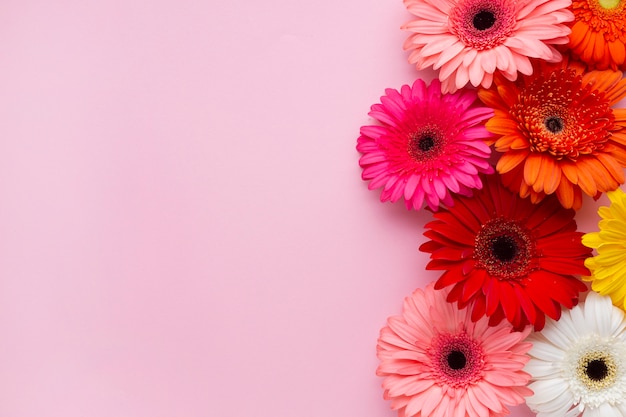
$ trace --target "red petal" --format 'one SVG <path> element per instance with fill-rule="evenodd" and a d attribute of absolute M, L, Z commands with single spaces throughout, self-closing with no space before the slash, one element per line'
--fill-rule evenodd
<path fill-rule="evenodd" d="M 465 302 L 470 300 L 482 287 L 487 277 L 487 272 L 483 269 L 476 269 L 469 274 L 464 286 L 461 297 L 461 301 Z"/>
<path fill-rule="evenodd" d="M 456 268 L 452 268 L 441 275 L 441 277 L 436 281 L 435 285 L 435 289 L 439 290 L 448 286 L 453 285 L 467 278 L 461 272 L 458 267 L 454 267 Z"/>
<path fill-rule="evenodd" d="M 501 298 L 500 303 L 502 306 L 506 317 L 509 322 L 513 323 L 520 308 L 518 300 L 512 286 L 507 282 L 500 282 L 499 289 Z"/>
<path fill-rule="evenodd" d="M 556 320 L 560 315 L 560 309 L 556 303 L 550 298 L 547 295 L 544 288 L 532 288 L 527 285 L 526 289 L 529 295 L 537 307 L 544 313 L 550 317 Z"/>
<path fill-rule="evenodd" d="M 578 232 L 574 232 L 570 233 L 561 233 L 537 240 L 536 246 L 542 253 L 544 258 L 555 257 L 570 258 L 583 257 L 587 257 L 591 255 L 591 249 L 584 246 L 581 241 L 582 233 Z"/>
<path fill-rule="evenodd" d="M 569 274 L 590 275 L 590 271 L 584 266 L 584 259 L 578 258 L 579 259 L 561 258 L 552 257 L 548 258 L 539 258 L 538 263 L 542 269 L 558 274 L 564 275 Z"/>
<path fill-rule="evenodd" d="M 475 303 L 471 313 L 471 319 L 474 323 L 480 319 L 485 316 L 485 297 L 483 296 L 474 297 Z"/>

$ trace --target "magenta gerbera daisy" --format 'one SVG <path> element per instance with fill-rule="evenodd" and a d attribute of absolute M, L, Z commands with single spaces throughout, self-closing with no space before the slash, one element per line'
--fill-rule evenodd
<path fill-rule="evenodd" d="M 420 250 L 432 254 L 426 269 L 443 271 L 434 288 L 451 288 L 447 300 L 457 302 L 461 308 L 472 303 L 473 319 L 487 315 L 493 323 L 498 323 L 505 318 L 518 329 L 532 323 L 538 331 L 545 325 L 545 315 L 556 320 L 561 316 L 561 306 L 572 308 L 578 301 L 579 293 L 587 290 L 577 275 L 589 275 L 583 261 L 591 255 L 591 250 L 582 244 L 582 233 L 576 231 L 575 210 L 563 208 L 553 195 L 536 204 L 513 193 L 503 186 L 498 175 L 490 175 L 484 181 L 484 188 L 474 192 L 473 197 L 455 197 L 454 206 L 434 214 L 435 220 L 427 224 L 424 235 L 432 240 L 421 245 Z"/>
<path fill-rule="evenodd" d="M 567 44 L 570 30 L 566 23 L 573 20 L 573 13 L 567 8 L 572 4 L 570 0 L 403 0 L 408 10 L 416 18 L 402 27 L 411 33 L 403 47 L 411 52 L 409 62 L 416 65 L 418 71 L 430 67 L 440 69 L 439 78 L 442 82 L 443 91 L 452 92 L 463 87 L 469 82 L 474 86 L 481 85 L 486 88 L 490 87 L 495 72 L 499 70 L 507 79 L 516 80 L 518 72 L 528 75 L 534 70 L 528 58 L 537 58 L 551 62 L 559 62 L 562 57 L 552 45 Z"/>
<path fill-rule="evenodd" d="M 441 202 L 447 205 L 452 204 L 451 193 L 470 195 L 472 189 L 483 187 L 478 174 L 494 172 L 488 161 L 491 151 L 483 140 L 492 136 L 482 124 L 493 115 L 493 109 L 478 106 L 476 91 L 463 90 L 453 94 L 443 94 L 438 80 L 433 81 L 428 88 L 423 80 L 417 79 L 412 86 L 404 85 L 401 90 L 387 89 L 385 96 L 381 97 L 381 104 L 372 105 L 369 115 L 377 120 L 378 124 L 361 127 L 356 149 L 364 155 L 358 160 L 363 169 L 362 178 L 370 181 L 369 189 L 382 188 L 381 201 L 396 201 L 404 197 L 407 208 L 420 209 L 425 201 L 435 211 Z"/>
<path fill-rule="evenodd" d="M 522 370 L 529 359 L 527 353 L 532 344 L 523 341 L 529 333 L 529 327 L 521 332 L 514 331 L 510 325 L 504 322 L 496 327 L 489 327 L 486 317 L 474 322 L 468 309 L 460 308 L 446 301 L 446 291 L 435 291 L 432 284 L 423 289 L 418 289 L 409 297 L 405 299 L 402 315 L 388 318 L 387 326 L 381 330 L 376 353 L 381 361 L 376 374 L 383 377 L 384 398 L 391 400 L 391 407 L 399 412 L 400 417 L 439 417 L 458 416 L 481 417 L 499 417 L 509 413 L 507 406 L 518 405 L 524 401 L 524 397 L 533 394 L 526 386 L 531 376 Z"/>

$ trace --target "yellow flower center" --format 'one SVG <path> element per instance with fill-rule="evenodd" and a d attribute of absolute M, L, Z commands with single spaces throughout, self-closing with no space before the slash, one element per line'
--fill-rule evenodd
<path fill-rule="evenodd" d="M 579 358 L 576 373 L 580 381 L 589 389 L 595 391 L 605 389 L 613 385 L 617 377 L 617 366 L 613 358 L 609 355 L 603 352 L 591 351 Z"/>
<path fill-rule="evenodd" d="M 606 9 L 613 9 L 620 5 L 620 0 L 598 0 L 599 5 L 603 8 Z"/>

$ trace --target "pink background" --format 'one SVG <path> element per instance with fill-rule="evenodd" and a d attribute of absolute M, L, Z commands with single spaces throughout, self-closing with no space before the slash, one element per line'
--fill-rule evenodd
<path fill-rule="evenodd" d="M 399 28 L 409 17 L 400 0 L 245 1 L 149 0 L 4 1 L 0 18 L 0 417 L 189 417 L 396 416 L 382 398 L 381 379 L 375 376 L 377 335 L 387 316 L 399 313 L 403 298 L 437 276 L 423 270 L 427 258 L 417 250 L 429 212 L 407 212 L 402 205 L 382 204 L 361 180 L 355 143 L 360 125 L 370 123 L 366 113 L 387 87 L 397 88 L 418 76 L 401 47 L 405 35 Z M 597 204 L 587 200 L 578 220 L 585 231 L 595 230 Z M 514 409 L 513 416 L 531 415 L 524 406 Z"/>

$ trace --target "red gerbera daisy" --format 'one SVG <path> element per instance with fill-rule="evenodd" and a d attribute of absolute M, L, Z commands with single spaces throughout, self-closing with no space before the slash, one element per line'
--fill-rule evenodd
<path fill-rule="evenodd" d="M 581 244 L 582 233 L 576 231 L 575 210 L 563 208 L 555 197 L 547 197 L 536 205 L 512 193 L 501 184 L 499 176 L 493 175 L 483 179 L 484 189 L 475 191 L 473 197 L 456 196 L 452 207 L 434 214 L 435 220 L 427 224 L 425 236 L 432 240 L 421 245 L 420 250 L 431 254 L 431 260 L 425 269 L 445 271 L 435 284 L 437 289 L 452 286 L 447 301 L 457 301 L 460 309 L 473 302 L 472 319 L 476 320 L 485 315 L 490 317 L 490 322 L 495 325 L 505 318 L 518 329 L 532 323 L 538 331 L 544 326 L 546 315 L 556 320 L 560 317 L 561 307 L 571 308 L 577 304 L 579 293 L 587 288 L 575 275 L 589 273 L 583 262 L 592 251 Z"/>

